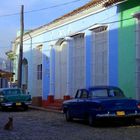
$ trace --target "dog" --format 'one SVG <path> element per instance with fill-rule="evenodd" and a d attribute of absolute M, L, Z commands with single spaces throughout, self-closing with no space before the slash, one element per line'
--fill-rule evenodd
<path fill-rule="evenodd" d="M 13 128 L 13 117 L 9 117 L 9 118 L 8 122 L 4 125 L 4 129 L 7 130 L 12 130 Z"/>

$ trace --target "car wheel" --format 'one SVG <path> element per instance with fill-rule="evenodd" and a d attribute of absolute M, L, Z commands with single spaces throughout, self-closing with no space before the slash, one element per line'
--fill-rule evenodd
<path fill-rule="evenodd" d="M 70 111 L 68 109 L 65 113 L 66 122 L 67 120 L 68 122 L 73 120 L 70 114 Z"/>
<path fill-rule="evenodd" d="M 6 111 L 8 109 L 4 106 L 2 106 L 1 109 L 2 111 Z"/>
<path fill-rule="evenodd" d="M 23 106 L 24 111 L 28 110 L 28 106 L 26 105 Z"/>
<path fill-rule="evenodd" d="M 134 118 L 130 118 L 132 119 L 128 119 L 124 122 L 129 125 L 133 125 L 136 124 L 136 119 Z"/>
<path fill-rule="evenodd" d="M 88 123 L 90 126 L 94 126 L 93 125 L 95 121 L 94 117 L 91 115 L 89 115 L 88 118 Z"/>

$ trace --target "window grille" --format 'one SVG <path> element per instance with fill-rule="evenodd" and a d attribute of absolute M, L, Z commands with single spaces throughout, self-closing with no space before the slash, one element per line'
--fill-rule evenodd
<path fill-rule="evenodd" d="M 106 85 L 107 83 L 108 69 L 107 71 L 108 67 L 108 44 L 107 40 L 108 40 L 107 30 L 107 26 L 99 26 L 99 27 L 92 29 L 93 35 L 92 35 L 93 37 L 92 42 L 93 40 L 92 45 L 93 43 L 92 47 L 91 66 L 91 77 L 92 77 L 91 79 L 92 85 Z"/>
<path fill-rule="evenodd" d="M 42 64 L 38 64 L 40 65 L 37 65 L 37 80 L 42 80 Z"/>
<path fill-rule="evenodd" d="M 71 69 L 72 73 L 72 94 L 73 94 L 72 96 L 74 96 L 74 94 L 75 94 L 77 89 L 82 88 L 86 87 L 85 86 L 85 51 L 84 38 L 84 34 L 79 34 L 75 36 L 73 36 L 73 42 L 72 57 L 72 65 Z"/>

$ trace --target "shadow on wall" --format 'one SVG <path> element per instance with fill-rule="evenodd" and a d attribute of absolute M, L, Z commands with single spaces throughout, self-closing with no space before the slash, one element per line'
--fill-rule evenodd
<path fill-rule="evenodd" d="M 41 106 L 42 104 L 42 51 L 41 53 L 42 49 L 42 45 L 38 45 L 36 46 L 35 47 L 35 48 L 29 51 L 23 52 L 23 56 L 22 71 L 22 86 L 25 87 L 26 92 L 29 92 L 31 94 L 32 98 L 32 104 L 37 106 Z M 30 44 L 32 45 L 28 47 L 32 48 L 30 47 L 33 45 L 35 44 Z"/>

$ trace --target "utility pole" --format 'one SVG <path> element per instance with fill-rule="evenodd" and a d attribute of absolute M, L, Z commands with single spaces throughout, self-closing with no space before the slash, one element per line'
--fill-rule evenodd
<path fill-rule="evenodd" d="M 21 8 L 20 23 L 20 41 L 19 54 L 18 69 L 18 87 L 21 88 L 23 87 L 21 87 L 22 85 L 22 66 L 23 52 L 23 41 L 24 27 L 24 7 L 22 4 Z"/>

